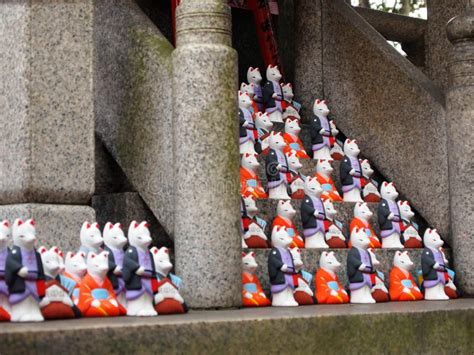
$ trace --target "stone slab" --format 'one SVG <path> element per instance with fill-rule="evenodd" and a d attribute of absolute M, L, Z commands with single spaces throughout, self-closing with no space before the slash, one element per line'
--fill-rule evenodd
<path fill-rule="evenodd" d="M 447 151 L 445 120 L 444 95 L 426 76 L 388 44 L 382 36 L 378 33 L 343 0 L 324 1 L 324 70 L 325 98 L 329 100 L 329 106 L 341 130 L 358 141 L 362 152 L 369 158 L 374 168 L 396 184 L 399 191 L 408 197 L 416 210 L 449 241 L 450 236 L 449 215 Z"/>
<path fill-rule="evenodd" d="M 94 190 L 94 122 L 93 99 L 93 8 L 91 0 L 60 1 L 21 1 L 3 1 L 0 5 L 0 16 L 2 20 L 0 27 L 0 47 L 3 54 L 0 63 L 0 126 L 0 141 L 3 148 L 0 154 L 0 204 L 26 202 L 82 204 L 88 202 Z"/>
<path fill-rule="evenodd" d="M 193 311 L 185 315 L 151 317 L 94 318 L 65 321 L 51 321 L 40 324 L 2 324 L 0 339 L 3 354 L 21 354 L 35 351 L 42 354 L 55 354 L 66 351 L 78 354 L 89 354 L 92 348 L 97 353 L 136 353 L 165 352 L 171 354 L 191 353 L 196 354 L 219 353 L 244 354 L 251 353 L 263 354 L 291 352 L 297 354 L 331 354 L 360 353 L 369 354 L 392 353 L 448 353 L 471 354 L 474 350 L 473 330 L 474 302 L 471 298 L 445 302 L 439 301 L 398 302 L 370 305 L 322 305 L 287 308 L 270 307 L 266 308 L 217 311 Z"/>
<path fill-rule="evenodd" d="M 120 0 L 114 2 L 114 7 L 104 1 L 96 1 L 94 10 L 95 44 L 95 98 L 96 132 L 112 156 L 124 172 L 130 182 L 138 192 L 168 233 L 172 236 L 173 222 L 173 173 L 171 161 L 173 161 L 172 139 L 171 74 L 171 54 L 173 47 L 133 0 Z"/>
<path fill-rule="evenodd" d="M 301 253 L 305 271 L 310 272 L 313 276 L 313 283 L 310 285 L 314 292 L 314 276 L 319 268 L 319 262 L 320 256 L 323 251 L 334 251 L 336 257 L 341 264 L 341 267 L 337 274 L 343 286 L 348 287 L 348 281 L 346 271 L 346 262 L 349 249 L 301 249 Z M 253 251 L 257 262 L 259 266 L 257 274 L 264 290 L 269 295 L 270 286 L 269 281 L 267 265 L 267 260 L 271 249 L 248 249 L 245 251 Z M 380 263 L 377 269 L 384 274 L 387 286 L 388 286 L 389 274 L 393 264 L 394 255 L 397 249 L 375 249 L 376 256 Z M 411 259 L 414 263 L 414 268 L 412 271 L 413 278 L 417 279 L 416 272 L 421 269 L 421 256 L 423 249 L 398 249 L 403 251 L 407 250 Z M 450 266 L 453 267 L 452 249 L 445 249 L 446 256 L 450 262 Z"/>
<path fill-rule="evenodd" d="M 125 232 L 128 231 L 128 227 L 134 219 L 139 223 L 144 220 L 149 223 L 151 235 L 153 240 L 153 245 L 159 247 L 165 246 L 170 247 L 174 244 L 162 226 L 137 192 L 125 192 L 121 193 L 96 195 L 92 198 L 92 206 L 96 212 L 96 218 L 98 223 L 103 227 L 108 221 L 115 223 L 120 222 Z"/>
<path fill-rule="evenodd" d="M 57 246 L 64 252 L 78 250 L 80 243 L 80 230 L 84 221 L 95 222 L 95 210 L 88 206 L 72 205 L 31 204 L 30 204 L 17 204 L 13 205 L 0 205 L 0 219 L 8 219 L 13 222 L 16 218 L 28 219 L 32 218 L 36 220 L 37 236 L 37 247 L 44 245 L 48 247 Z"/>

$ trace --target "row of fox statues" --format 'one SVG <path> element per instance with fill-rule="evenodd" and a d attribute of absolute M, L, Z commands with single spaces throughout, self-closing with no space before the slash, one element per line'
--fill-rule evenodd
<path fill-rule="evenodd" d="M 459 297 L 454 281 L 454 272 L 448 268 L 446 257 L 442 248 L 443 242 L 436 229 L 427 229 L 423 237 L 425 245 L 421 255 L 421 269 L 416 281 L 412 274 L 414 264 L 407 250 L 395 252 L 387 289 L 383 274 L 376 268 L 380 264 L 373 249 L 369 248 L 370 240 L 364 229 L 354 228 L 351 234 L 352 247 L 348 252 L 346 266 L 348 285 L 347 290 L 336 275 L 342 264 L 337 259 L 334 251 L 322 251 L 319 260 L 319 269 L 314 276 L 305 270 L 299 247 L 290 247 L 293 240 L 286 227 L 278 227 L 272 235 L 272 248 L 268 257 L 268 272 L 270 283 L 271 301 L 266 295 L 257 276 L 258 265 L 255 258 L 255 252 L 243 252 L 242 258 L 243 272 L 243 286 L 242 293 L 244 307 L 275 306 L 292 306 L 316 304 L 371 303 L 392 301 L 445 300 Z"/>
<path fill-rule="evenodd" d="M 48 248 L 44 247 L 36 248 L 36 221 L 16 219 L 12 226 L 6 219 L 0 225 L 0 320 L 19 322 L 36 322 L 48 319 L 63 319 L 83 317 L 134 316 L 155 316 L 159 314 L 186 313 L 187 307 L 179 292 L 180 278 L 170 273 L 173 266 L 170 260 L 169 250 L 165 247 L 160 248 L 150 247 L 152 240 L 147 222 L 131 222 L 126 238 L 120 223 L 106 223 L 102 233 L 97 223 L 84 222 L 80 232 L 81 247 L 77 252 L 68 252 L 65 257 L 57 247 Z M 10 234 L 14 245 L 8 248 Z"/>

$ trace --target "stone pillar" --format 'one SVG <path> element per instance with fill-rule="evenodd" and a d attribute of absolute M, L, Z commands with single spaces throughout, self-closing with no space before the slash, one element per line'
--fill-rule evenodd
<path fill-rule="evenodd" d="M 0 197 L 0 218 L 32 217 L 37 219 L 40 243 L 57 244 L 64 248 L 75 248 L 78 244 L 78 234 L 82 220 L 96 218 L 93 209 L 87 206 L 94 190 L 94 124 L 93 101 L 93 33 L 92 29 L 93 11 L 92 0 L 58 1 L 7 0 L 0 3 L 0 49 L 3 53 L 0 59 Z"/>
<path fill-rule="evenodd" d="M 474 0 L 469 0 L 464 12 L 450 21 L 447 27 L 448 38 L 454 46 L 449 63 L 449 88 L 447 92 L 447 120 L 450 192 L 450 205 L 454 259 L 459 285 L 467 295 L 474 296 L 474 158 L 474 132 L 473 128 L 474 120 Z"/>
<path fill-rule="evenodd" d="M 241 242 L 239 234 L 240 217 L 239 206 L 239 164 L 237 118 L 237 54 L 231 47 L 231 25 L 230 10 L 225 0 L 182 0 L 177 10 L 176 23 L 177 46 L 173 54 L 173 134 L 175 177 L 175 221 L 174 236 L 177 274 L 184 279 L 184 297 L 192 308 L 222 308 L 239 306 L 241 302 Z"/>

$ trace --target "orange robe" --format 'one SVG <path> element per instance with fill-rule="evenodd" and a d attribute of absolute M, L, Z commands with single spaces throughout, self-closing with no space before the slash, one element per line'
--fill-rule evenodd
<path fill-rule="evenodd" d="M 242 301 L 244 307 L 261 307 L 270 306 L 271 304 L 270 300 L 266 296 L 263 291 L 263 289 L 259 281 L 257 276 L 254 274 L 250 274 L 246 272 L 242 272 L 242 282 L 243 286 L 242 293 Z M 249 293 L 253 296 L 250 299 L 244 296 Z M 250 285 L 247 290 L 245 285 Z M 252 290 L 250 288 L 255 288 L 255 290 Z M 255 291 L 251 293 L 250 291 Z"/>
<path fill-rule="evenodd" d="M 255 198 L 262 199 L 269 198 L 265 191 L 257 174 L 242 167 L 240 169 L 240 175 L 241 195 L 246 197 L 251 196 Z M 256 180 L 256 186 L 248 186 L 248 180 Z M 253 187 L 253 191 L 248 190 Z"/>
<path fill-rule="evenodd" d="M 293 136 L 287 133 L 283 133 L 283 137 L 287 145 L 284 149 L 284 153 L 288 153 L 292 150 L 296 151 L 296 156 L 299 158 L 309 159 L 310 158 L 308 154 L 307 154 L 305 150 L 302 142 L 300 138 L 298 137 Z M 295 150 L 297 144 L 299 147 Z M 295 146 L 293 147 L 289 146 L 291 145 Z"/>
<path fill-rule="evenodd" d="M 344 289 L 341 284 L 336 274 L 332 275 L 327 271 L 321 268 L 320 268 L 316 274 L 315 279 L 316 297 L 319 304 L 340 304 L 349 302 L 349 298 L 348 294 L 343 292 Z M 336 284 L 338 289 L 333 291 L 337 291 L 337 295 L 331 295 L 331 291 L 335 288 Z M 334 288 L 330 288 L 329 283 L 330 281 Z"/>
<path fill-rule="evenodd" d="M 423 296 L 421 292 L 417 287 L 415 281 L 410 272 L 405 271 L 400 268 L 395 266 L 390 273 L 390 280 L 389 291 L 390 297 L 392 301 L 409 301 L 422 300 Z M 402 292 L 405 287 L 411 289 L 409 294 Z M 401 281 L 406 280 L 404 281 L 405 285 Z M 411 286 L 407 285 L 411 283 Z"/>
<path fill-rule="evenodd" d="M 98 285 L 96 281 L 87 273 L 80 285 L 78 307 L 84 317 L 97 317 L 118 316 L 126 314 L 126 310 L 118 301 L 116 297 L 111 282 L 106 277 L 102 285 Z M 101 292 L 104 298 L 94 298 L 93 292 L 101 288 Z M 100 301 L 100 307 L 92 307 L 92 302 L 96 299 Z M 118 307 L 111 303 L 112 300 L 115 300 L 118 305 Z"/>
<path fill-rule="evenodd" d="M 370 240 L 369 248 L 381 248 L 381 243 L 370 224 L 359 218 L 355 217 L 351 220 L 350 227 L 350 233 L 352 233 L 352 230 L 357 227 L 358 228 L 364 228 L 369 230 L 370 232 L 369 240 Z M 352 246 L 349 240 L 349 248 L 353 247 Z"/>
<path fill-rule="evenodd" d="M 290 248 L 296 247 L 301 248 L 299 249 L 304 248 L 305 245 L 304 240 L 298 233 L 298 231 L 296 227 L 293 222 L 283 218 L 280 216 L 276 216 L 272 224 L 272 230 L 273 230 L 275 226 L 283 226 L 287 228 L 288 229 L 293 229 L 294 233 L 293 237 L 292 235 L 293 240 L 290 246 Z"/>
<path fill-rule="evenodd" d="M 329 199 L 329 200 L 337 202 L 341 202 L 343 200 L 339 194 L 335 185 L 333 181 L 332 177 L 328 177 L 328 179 L 327 179 L 323 176 L 320 174 L 316 174 L 316 177 L 318 181 L 321 185 L 322 186 L 326 184 L 331 185 L 331 189 L 330 191 L 326 190 L 325 189 L 321 195 L 321 200 L 324 201 Z"/>

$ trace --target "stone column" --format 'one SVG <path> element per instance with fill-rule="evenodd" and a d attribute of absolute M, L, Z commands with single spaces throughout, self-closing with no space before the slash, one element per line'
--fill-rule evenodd
<path fill-rule="evenodd" d="M 176 271 L 184 281 L 184 297 L 192 308 L 219 308 L 239 306 L 241 302 L 241 242 L 239 234 L 240 215 L 239 210 L 239 166 L 236 95 L 237 85 L 237 54 L 231 47 L 231 25 L 230 10 L 225 0 L 182 0 L 177 10 L 176 23 L 177 46 L 173 54 L 173 134 L 175 177 L 175 225 L 174 232 L 176 263 Z"/>
<path fill-rule="evenodd" d="M 447 27 L 448 38 L 454 46 L 449 63 L 449 88 L 447 92 L 447 120 L 450 194 L 450 205 L 454 259 L 459 285 L 467 295 L 474 296 L 474 198 L 474 105 L 474 0 L 469 0 L 464 12 L 450 21 Z"/>
<path fill-rule="evenodd" d="M 55 244 L 68 249 L 78 247 L 80 224 L 85 219 L 93 220 L 95 216 L 93 209 L 87 206 L 94 190 L 94 125 L 93 102 L 93 33 L 92 29 L 93 11 L 92 0 L 58 1 L 7 0 L 0 3 L 0 49 L 2 53 L 0 62 L 0 218 L 36 218 L 40 242 L 49 245 Z"/>

